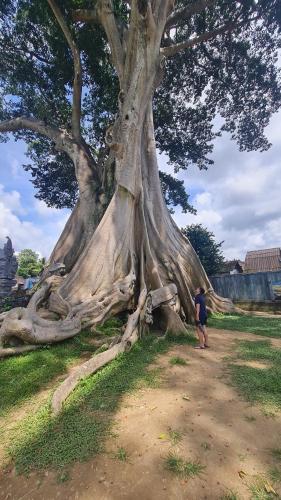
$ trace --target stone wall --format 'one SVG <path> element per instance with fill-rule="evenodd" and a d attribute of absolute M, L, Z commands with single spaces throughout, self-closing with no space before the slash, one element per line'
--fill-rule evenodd
<path fill-rule="evenodd" d="M 277 282 L 281 282 L 281 271 L 271 271 L 267 272 L 262 272 L 247 274 L 241 274 L 214 276 L 210 277 L 211 284 L 218 295 L 238 301 L 269 301 L 276 300 L 273 289 L 273 284 Z"/>

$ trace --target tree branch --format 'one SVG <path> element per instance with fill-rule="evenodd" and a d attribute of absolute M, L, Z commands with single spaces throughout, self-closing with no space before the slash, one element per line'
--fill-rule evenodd
<path fill-rule="evenodd" d="M 186 7 L 172 13 L 168 18 L 166 24 L 165 29 L 170 29 L 175 27 L 185 22 L 190 19 L 193 15 L 198 14 L 205 10 L 207 7 L 211 7 L 215 2 L 215 0 L 196 0 L 198 1 Z"/>
<path fill-rule="evenodd" d="M 58 128 L 48 125 L 43 121 L 32 118 L 22 117 L 18 117 L 16 118 L 10 119 L 0 122 L 0 133 L 11 132 L 17 131 L 25 129 L 30 130 L 45 136 L 54 141 L 58 149 L 65 150 L 67 149 L 67 145 L 69 146 L 72 142 L 71 137 L 68 136 L 66 132 Z"/>
<path fill-rule="evenodd" d="M 72 15 L 74 20 L 79 22 L 94 23 L 98 23 L 100 22 L 99 17 L 97 11 L 97 9 L 77 9 L 73 11 Z"/>
<path fill-rule="evenodd" d="M 233 31 L 238 25 L 232 22 L 230 22 L 225 25 L 215 30 L 208 32 L 206 32 L 200 35 L 182 42 L 167 47 L 163 47 L 160 49 L 162 54 L 166 57 L 170 57 L 174 55 L 180 51 L 185 49 L 190 48 L 202 42 L 207 41 L 215 37 L 220 34 Z"/>
<path fill-rule="evenodd" d="M 64 19 L 61 11 L 54 0 L 47 0 L 67 41 L 72 53 L 74 64 L 73 98 L 72 111 L 72 130 L 73 136 L 77 141 L 81 141 L 81 106 L 82 84 L 82 67 L 81 63 L 80 52 L 74 39 Z"/>
<path fill-rule="evenodd" d="M 124 52 L 122 46 L 121 40 L 116 18 L 115 18 L 112 0 L 105 2 L 103 0 L 99 0 L 95 9 L 78 9 L 73 12 L 73 17 L 75 21 L 78 21 L 90 23 L 100 23 L 104 29 L 106 33 L 112 56 L 113 61 L 120 81 L 122 80 L 124 61 Z"/>

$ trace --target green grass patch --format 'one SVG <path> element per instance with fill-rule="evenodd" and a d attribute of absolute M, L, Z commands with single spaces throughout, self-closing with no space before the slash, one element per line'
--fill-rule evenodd
<path fill-rule="evenodd" d="M 113 417 L 121 402 L 124 395 L 137 390 L 141 387 L 154 387 L 159 381 L 159 369 L 148 369 L 149 364 L 153 362 L 158 355 L 167 351 L 172 343 L 190 343 L 194 341 L 189 337 L 158 341 L 152 336 L 139 341 L 130 352 L 122 354 L 107 366 L 92 376 L 82 381 L 68 399 L 61 414 L 57 418 L 51 415 L 49 402 L 42 406 L 35 414 L 29 415 L 13 430 L 8 449 L 9 456 L 14 463 L 19 473 L 27 472 L 33 469 L 60 468 L 75 461 L 83 461 L 102 451 L 106 439 L 112 431 Z M 35 351 L 33 355 L 38 355 L 40 351 Z M 12 379 L 17 381 L 11 373 Z M 31 377 L 30 384 L 34 383 Z"/>
<path fill-rule="evenodd" d="M 44 388 L 58 376 L 66 373 L 68 367 L 79 360 L 84 353 L 89 352 L 89 355 L 94 352 L 96 348 L 87 342 L 91 333 L 84 332 L 70 340 L 62 342 L 56 345 L 45 347 L 37 351 L 30 352 L 23 355 L 4 359 L 0 363 L 0 387 L 2 388 L 0 402 L 0 417 L 12 408 L 29 399 Z"/>
<path fill-rule="evenodd" d="M 222 496 L 221 495 L 220 500 L 239 500 L 239 498 L 237 494 L 231 490 L 230 491 L 226 493 Z"/>
<path fill-rule="evenodd" d="M 281 483 L 281 469 L 277 467 L 274 467 L 270 469 L 269 474 L 270 479 L 275 483 Z"/>
<path fill-rule="evenodd" d="M 114 458 L 118 459 L 119 461 L 126 462 L 128 460 L 128 456 L 127 452 L 123 447 L 119 447 L 114 455 Z"/>
<path fill-rule="evenodd" d="M 263 341 L 240 341 L 238 344 L 238 360 L 249 361 L 261 361 L 269 364 L 267 368 L 257 368 L 236 363 L 230 365 L 230 371 L 233 383 L 241 394 L 250 402 L 256 402 L 262 404 L 267 411 L 276 411 L 281 410 L 281 349 L 273 348 L 269 340 Z"/>
<path fill-rule="evenodd" d="M 274 489 L 271 493 L 272 486 L 267 482 L 265 477 L 260 476 L 256 476 L 255 480 L 248 486 L 251 493 L 251 500 L 270 500 L 275 498 L 279 498 L 274 491 Z"/>
<path fill-rule="evenodd" d="M 186 360 L 181 357 L 177 356 L 172 356 L 174 357 L 171 357 L 169 361 L 171 365 L 179 365 L 183 366 L 187 365 L 187 364 Z"/>
<path fill-rule="evenodd" d="M 169 432 L 169 438 L 173 446 L 174 445 L 175 445 L 182 441 L 183 435 L 183 433 L 181 431 L 173 429 L 170 429 Z"/>
<path fill-rule="evenodd" d="M 271 453 L 274 458 L 278 461 L 281 462 L 281 448 L 275 448 L 271 450 Z"/>
<path fill-rule="evenodd" d="M 189 478 L 197 476 L 201 474 L 205 468 L 205 467 L 197 461 L 196 462 L 192 461 L 187 461 L 183 459 L 183 458 L 172 452 L 171 451 L 165 459 L 165 468 L 176 475 L 185 478 Z"/>
<path fill-rule="evenodd" d="M 275 338 L 281 338 L 281 322 L 280 318 L 274 318 L 255 316 L 247 316 L 236 314 L 231 314 L 213 313 L 208 319 L 208 326 L 219 329 L 234 330 L 238 331 L 251 333 L 257 335 Z"/>

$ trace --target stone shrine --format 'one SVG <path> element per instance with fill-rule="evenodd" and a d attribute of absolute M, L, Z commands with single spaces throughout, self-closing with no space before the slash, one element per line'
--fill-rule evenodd
<path fill-rule="evenodd" d="M 15 277 L 18 266 L 17 260 L 14 254 L 14 248 L 13 250 L 11 239 L 7 236 L 7 241 L 2 249 L 0 247 L 0 298 L 6 297 L 10 295 L 12 288 L 16 283 Z"/>

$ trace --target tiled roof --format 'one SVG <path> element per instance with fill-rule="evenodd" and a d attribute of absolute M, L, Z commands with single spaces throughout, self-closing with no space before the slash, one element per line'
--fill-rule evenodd
<path fill-rule="evenodd" d="M 245 262 L 245 267 L 244 272 L 249 273 L 268 271 L 274 271 L 281 270 L 281 248 L 273 248 L 271 249 L 267 249 L 247 252 Z"/>

